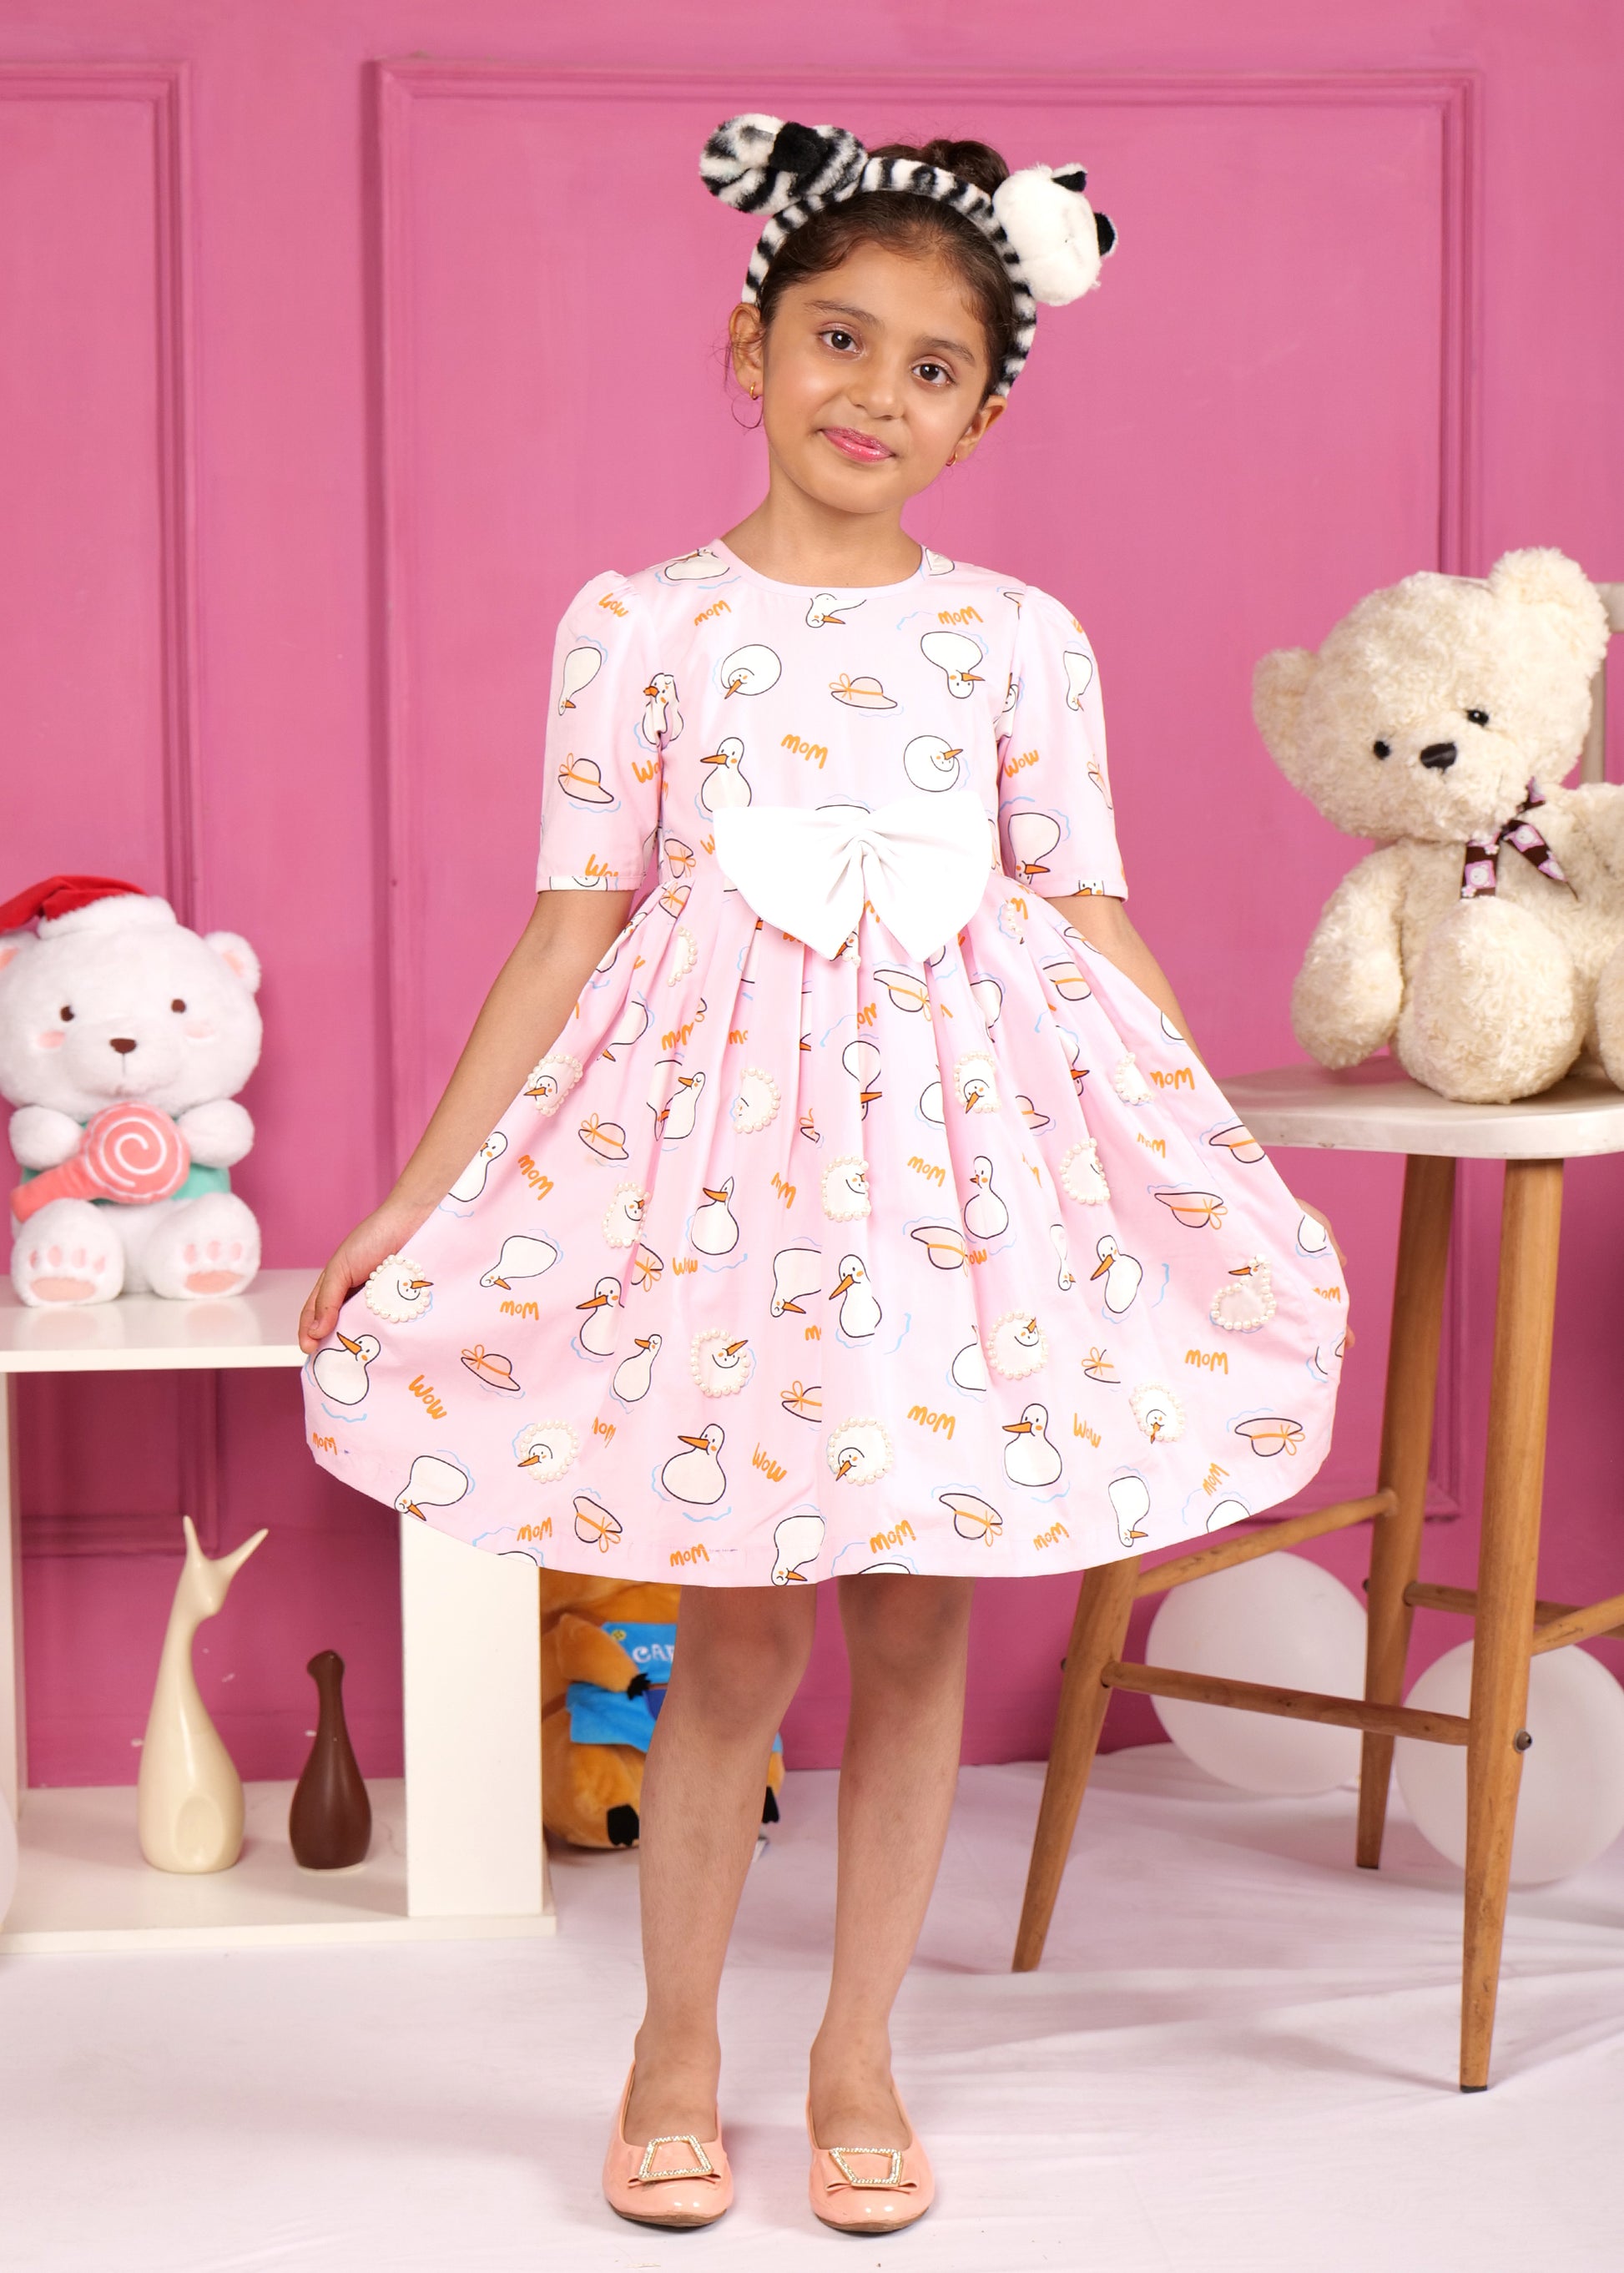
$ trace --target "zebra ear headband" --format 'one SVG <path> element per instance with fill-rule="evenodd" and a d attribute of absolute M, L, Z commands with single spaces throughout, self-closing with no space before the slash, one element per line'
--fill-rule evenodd
<path fill-rule="evenodd" d="M 737 210 L 770 216 L 750 259 L 741 297 L 754 304 L 775 253 L 788 235 L 828 205 L 860 193 L 891 191 L 927 196 L 948 206 L 977 227 L 1000 253 L 1012 288 L 1017 317 L 1015 336 L 992 391 L 1005 395 L 1024 365 L 1035 332 L 1036 304 L 1067 305 L 1098 284 L 1103 258 L 1116 243 L 1116 231 L 1104 214 L 1094 212 L 1084 195 L 1086 176 L 1081 165 L 1031 166 L 1011 174 L 990 196 L 974 182 L 918 161 L 871 156 L 853 133 L 831 125 L 810 126 L 763 114 L 740 114 L 722 123 L 707 140 L 700 160 L 700 176 L 713 196 Z"/>

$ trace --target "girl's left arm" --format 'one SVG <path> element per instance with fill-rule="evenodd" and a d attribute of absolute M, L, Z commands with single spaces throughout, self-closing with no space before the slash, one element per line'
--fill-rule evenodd
<path fill-rule="evenodd" d="M 1094 948 L 1132 980 L 1171 1020 L 1196 1054 L 1200 1056 L 1184 1016 L 1167 977 L 1126 913 L 1124 903 L 1118 897 L 1094 893 L 1052 896 L 1049 902 Z"/>
<path fill-rule="evenodd" d="M 1049 902 L 1095 949 L 1132 980 L 1169 1018 L 1199 1059 L 1200 1054 L 1185 1016 L 1164 972 L 1132 922 L 1120 898 L 1101 894 L 1052 896 Z M 1304 1212 L 1324 1226 L 1345 1275 L 1347 1262 L 1329 1220 L 1310 1203 L 1298 1201 Z M 1350 1347 L 1354 1338 L 1350 1331 L 1346 1342 Z"/>
<path fill-rule="evenodd" d="M 1110 796 L 1099 671 L 1080 621 L 1051 594 L 1029 585 L 1022 598 L 1011 665 L 1010 694 L 998 729 L 999 825 L 1006 873 L 1036 886 L 1038 875 L 1085 887 L 1067 892 L 1044 891 L 1042 896 L 1095 949 L 1128 977 L 1199 1054 L 1187 1020 L 1162 969 L 1125 912 L 1124 880 Z M 1326 1223 L 1340 1262 L 1342 1252 Z"/>

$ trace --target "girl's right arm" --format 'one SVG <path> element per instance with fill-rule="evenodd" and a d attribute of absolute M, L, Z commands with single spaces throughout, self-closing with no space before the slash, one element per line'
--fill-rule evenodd
<path fill-rule="evenodd" d="M 540 892 L 526 927 L 489 991 L 469 1039 L 421 1138 L 384 1203 L 351 1231 L 329 1259 L 304 1308 L 299 1324 L 299 1347 L 312 1353 L 334 1332 L 342 1303 L 387 1256 L 401 1249 L 434 1210 L 514 1100 L 537 1061 L 557 1040 L 587 980 L 628 921 L 633 896 L 629 890 L 549 889 Z"/>

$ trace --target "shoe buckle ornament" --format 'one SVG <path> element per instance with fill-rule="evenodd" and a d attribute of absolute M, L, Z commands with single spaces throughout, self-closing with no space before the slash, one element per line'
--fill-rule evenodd
<path fill-rule="evenodd" d="M 638 2183 L 654 2184 L 671 2179 L 715 2176 L 716 2172 L 701 2143 L 694 2134 L 659 2134 L 647 2142 L 641 2164 L 635 2175 Z M 657 2148 L 666 2143 L 687 2145 L 697 2159 L 694 2164 L 682 2167 L 654 2171 L 650 2168 Z"/>
<path fill-rule="evenodd" d="M 826 2149 L 848 2185 L 859 2188 L 895 2188 L 902 2184 L 903 2150 L 893 2148 L 862 2148 L 848 2146 Z M 860 2177 L 854 2174 L 846 2158 L 857 2156 L 884 2157 L 888 2158 L 888 2172 L 884 2178 Z"/>

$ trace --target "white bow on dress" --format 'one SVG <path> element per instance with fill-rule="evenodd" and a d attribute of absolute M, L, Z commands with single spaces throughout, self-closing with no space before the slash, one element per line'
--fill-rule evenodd
<path fill-rule="evenodd" d="M 861 917 L 865 898 L 910 954 L 922 962 L 946 944 L 980 904 L 992 865 L 991 823 L 974 791 L 962 787 L 938 792 L 909 790 L 871 810 L 850 803 L 812 809 L 786 804 L 726 807 L 712 816 L 715 853 L 725 873 L 759 916 L 832 957 Z"/>

